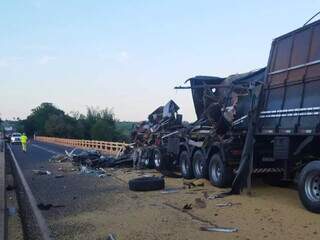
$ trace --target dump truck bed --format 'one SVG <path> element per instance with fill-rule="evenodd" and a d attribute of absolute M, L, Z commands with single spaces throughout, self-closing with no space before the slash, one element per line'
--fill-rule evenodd
<path fill-rule="evenodd" d="M 315 22 L 277 38 L 273 41 L 267 69 L 266 82 L 264 88 L 263 105 L 261 110 L 258 133 L 263 134 L 319 134 L 320 96 L 320 21 Z"/>

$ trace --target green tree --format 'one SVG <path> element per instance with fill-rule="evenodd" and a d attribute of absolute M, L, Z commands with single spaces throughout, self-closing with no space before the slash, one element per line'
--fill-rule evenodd
<path fill-rule="evenodd" d="M 59 116 L 60 115 L 64 115 L 63 111 L 57 108 L 51 103 L 42 103 L 41 105 L 31 110 L 32 113 L 28 116 L 24 123 L 26 133 L 30 135 L 36 133 L 39 135 L 44 135 L 46 134 L 45 129 L 45 124 L 47 120 L 48 120 L 50 116 L 55 115 Z"/>

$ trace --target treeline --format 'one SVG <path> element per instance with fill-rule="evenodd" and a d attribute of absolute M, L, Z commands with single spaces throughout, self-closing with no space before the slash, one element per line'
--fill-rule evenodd
<path fill-rule="evenodd" d="M 108 108 L 101 110 L 92 107 L 87 109 L 87 114 L 82 114 L 75 112 L 67 115 L 63 110 L 59 109 L 51 103 L 42 103 L 41 105 L 31 110 L 31 114 L 24 120 L 20 120 L 19 124 L 25 133 L 30 136 L 34 134 L 39 135 L 56 137 L 93 140 L 116 141 L 129 141 L 130 132 L 134 123 L 130 122 L 121 122 L 116 119 L 113 112 Z"/>

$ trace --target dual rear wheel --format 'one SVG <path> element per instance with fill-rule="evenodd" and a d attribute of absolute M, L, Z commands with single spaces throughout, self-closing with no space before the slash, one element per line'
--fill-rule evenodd
<path fill-rule="evenodd" d="M 182 176 L 187 179 L 197 178 L 209 178 L 210 182 L 215 186 L 220 187 L 230 187 L 233 179 L 233 174 L 232 169 L 227 166 L 225 162 L 221 160 L 220 154 L 217 153 L 212 155 L 209 162 L 207 160 L 203 151 L 199 149 L 195 151 L 191 160 L 187 151 L 183 150 L 180 154 L 179 160 L 180 164 L 180 168 Z"/>

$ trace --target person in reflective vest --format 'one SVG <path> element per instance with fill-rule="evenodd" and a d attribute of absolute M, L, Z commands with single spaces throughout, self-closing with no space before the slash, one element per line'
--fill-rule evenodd
<path fill-rule="evenodd" d="M 24 132 L 21 137 L 21 141 L 23 153 L 24 152 L 28 151 L 27 150 L 27 143 L 28 139 L 26 135 L 25 134 Z"/>

